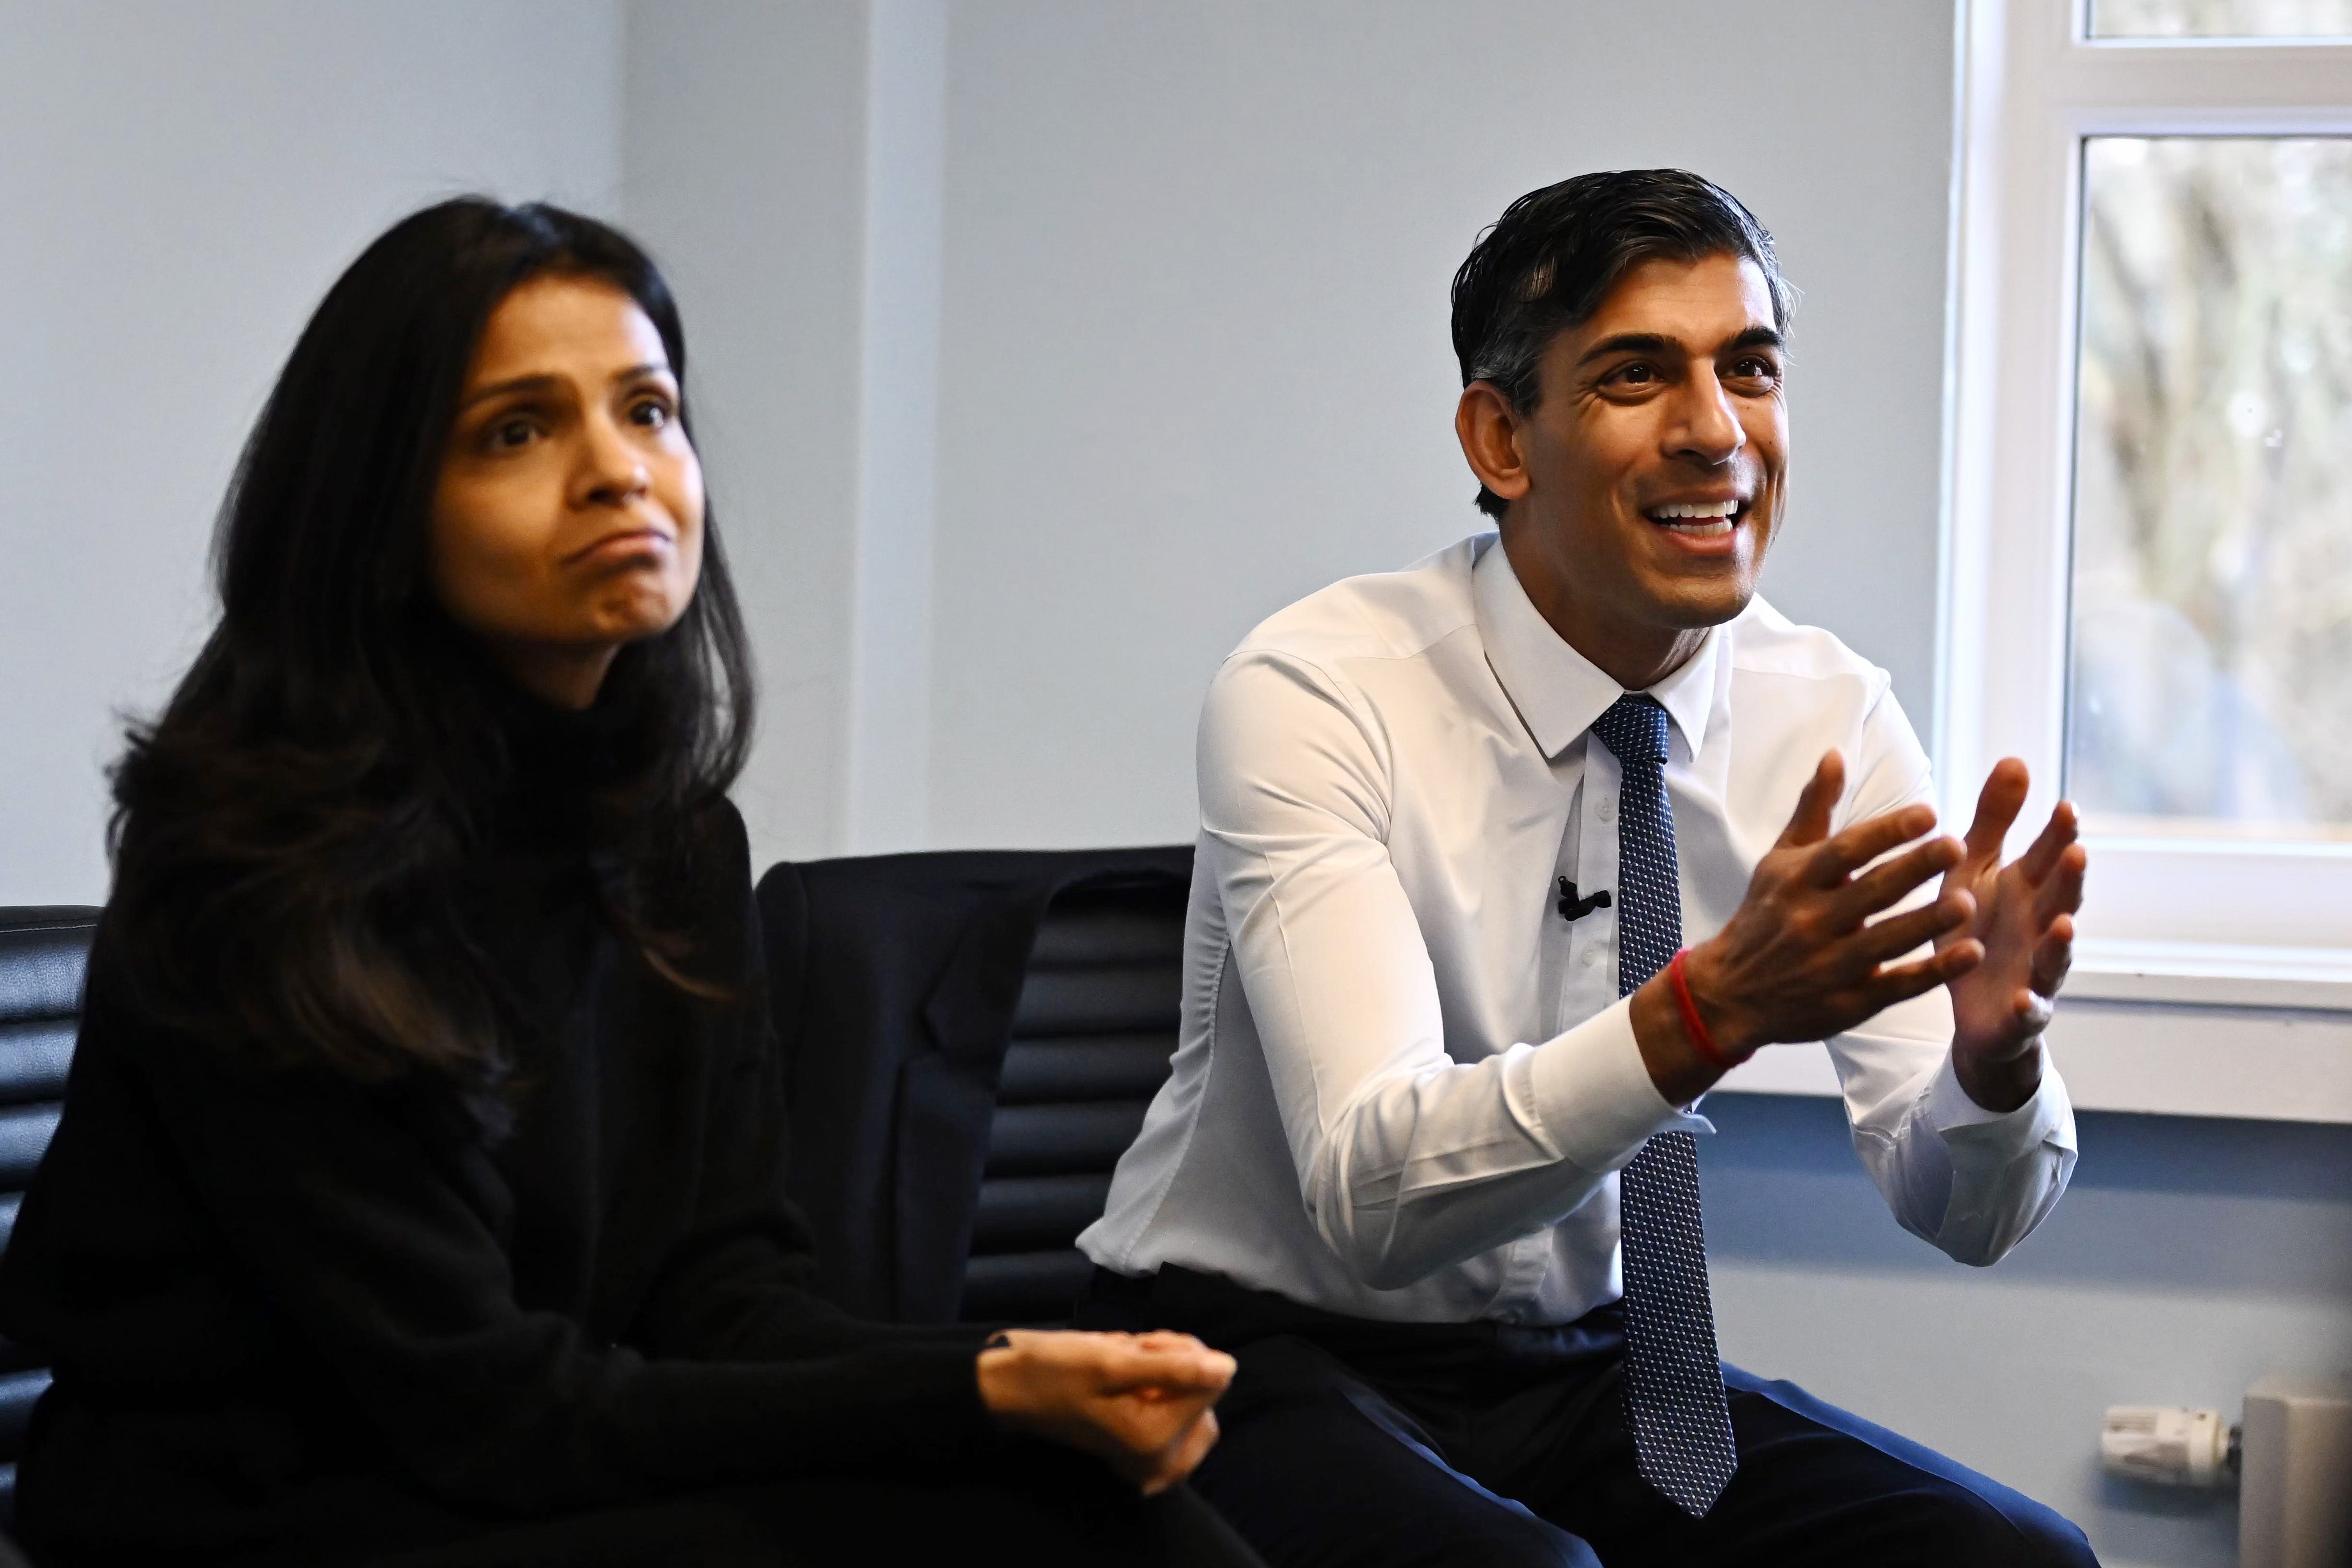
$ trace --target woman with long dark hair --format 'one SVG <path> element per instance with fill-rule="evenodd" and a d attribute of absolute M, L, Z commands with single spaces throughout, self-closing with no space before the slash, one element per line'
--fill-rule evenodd
<path fill-rule="evenodd" d="M 375 241 L 334 286 L 301 336 L 247 447 L 220 521 L 220 622 L 159 720 L 135 732 L 115 775 L 114 889 L 97 934 L 66 1111 L 0 1269 L 0 1328 L 55 1363 L 20 1468 L 19 1527 L 46 1563 L 717 1563 L 917 1561 L 983 1544 L 1034 1563 L 1248 1560 L 1178 1483 L 1207 1449 L 1231 1362 L 1186 1338 L 892 1327 L 851 1321 L 814 1296 L 806 1232 L 781 1197 L 782 1108 L 740 820 L 724 795 L 743 761 L 752 701 L 747 646 L 684 414 L 679 318 L 655 267 L 625 237 L 577 215 L 463 198 L 419 212 Z"/>

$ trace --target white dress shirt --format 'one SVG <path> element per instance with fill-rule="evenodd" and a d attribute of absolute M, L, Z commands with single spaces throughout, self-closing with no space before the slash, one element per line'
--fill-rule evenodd
<path fill-rule="evenodd" d="M 1483 534 L 1400 572 L 1348 579 L 1291 605 L 1254 630 L 1223 666 L 1207 696 L 1197 744 L 1202 824 L 1188 914 L 1181 1030 L 1171 1076 L 1117 1171 L 1105 1215 L 1078 1239 L 1094 1262 L 1129 1276 L 1179 1264 L 1343 1314 L 1389 1321 L 1566 1322 L 1621 1294 L 1617 1172 L 1655 1131 L 1713 1128 L 1660 1096 L 1642 1061 L 1617 984 L 1615 908 L 1567 921 L 1555 910 L 1559 875 L 1586 893 L 1617 885 L 1619 767 L 1587 729 L 1622 691 L 1557 635 L 1528 599 L 1493 534 Z M 1651 691 L 1671 717 L 1666 779 L 1678 847 L 1684 942 L 1705 941 L 1732 915 L 1824 750 L 1843 750 L 1850 781 L 1836 826 L 1930 796 L 1928 763 L 1885 678 L 1825 632 L 1794 626 L 1758 599 Z M 1859 1155 L 1902 1225 L 1964 1263 L 1990 1264 L 2035 1226 L 2063 1192 L 2075 1156 L 2072 1110 L 2053 1066 L 2026 1106 L 1998 1115 L 1972 1103 L 1951 1070 L 1949 994 L 1938 988 L 1829 1042 Z"/>

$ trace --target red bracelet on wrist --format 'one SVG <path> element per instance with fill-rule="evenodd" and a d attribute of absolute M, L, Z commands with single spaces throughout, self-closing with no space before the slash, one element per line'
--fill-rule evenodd
<path fill-rule="evenodd" d="M 1681 949 L 1676 952 L 1666 969 L 1666 974 L 1685 1031 L 1700 1054 L 1715 1065 L 1727 1068 L 1738 1064 L 1717 1046 L 1701 1017 L 1689 987 L 1685 971 L 1685 963 L 1688 950 Z"/>

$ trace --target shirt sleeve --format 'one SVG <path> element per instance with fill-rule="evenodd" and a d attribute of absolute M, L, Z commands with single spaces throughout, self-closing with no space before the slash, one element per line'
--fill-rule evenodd
<path fill-rule="evenodd" d="M 1203 844 L 1308 1215 L 1325 1242 L 1368 1287 L 1392 1289 L 1559 1220 L 1589 1199 L 1654 1130 L 1683 1121 L 1650 1081 L 1622 1002 L 1549 1041 L 1464 1062 L 1449 1055 L 1439 992 L 1427 946 L 1386 847 L 1391 761 L 1378 717 L 1359 691 L 1325 669 L 1285 654 L 1244 649 L 1222 669 L 1204 707 L 1199 750 Z M 1573 1118 L 1545 1108 L 1574 1105 Z"/>
<path fill-rule="evenodd" d="M 1901 1225 L 1958 1261 L 1982 1267 L 1997 1261 L 2040 1224 L 2060 1199 L 2074 1169 L 2077 1149 L 2072 1106 L 2045 1040 L 2041 1085 L 2026 1104 L 2001 1114 L 1975 1105 L 1958 1080 L 1952 1059 L 1954 1024 L 1948 992 L 1939 987 L 1883 1012 L 1861 1027 L 1826 1042 L 1839 1074 L 1857 1154 Z M 1887 692 L 1866 714 L 1853 787 L 1837 826 L 1934 797 L 1927 758 L 1895 699 Z M 1936 891 L 1932 882 L 1905 906 L 1924 902 Z"/>

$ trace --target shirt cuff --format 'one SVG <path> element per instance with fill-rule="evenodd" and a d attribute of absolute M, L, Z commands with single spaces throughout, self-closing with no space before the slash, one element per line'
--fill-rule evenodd
<path fill-rule="evenodd" d="M 2045 1038 L 2042 1044 L 2042 1079 L 2032 1098 L 2007 1113 L 1990 1110 L 1974 1102 L 1958 1080 L 1953 1056 L 1948 1049 L 1927 1098 L 1927 1117 L 1932 1128 L 1948 1142 L 1960 1142 L 2012 1158 L 2046 1142 L 2071 1151 L 2076 1146 L 2071 1107 Z"/>
<path fill-rule="evenodd" d="M 1604 1174 L 1622 1167 L 1654 1132 L 1670 1128 L 1706 1130 L 1703 1124 L 1664 1099 L 1652 1079 L 1633 1035 L 1628 1000 L 1621 998 L 1614 1005 L 1535 1048 L 1528 1056 L 1528 1093 L 1535 1121 L 1559 1157 L 1588 1172 Z"/>

